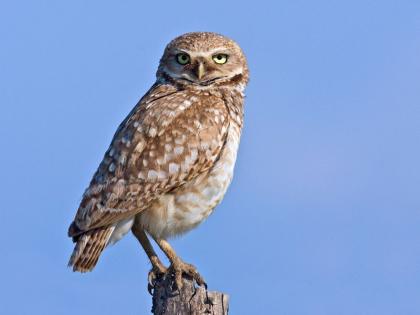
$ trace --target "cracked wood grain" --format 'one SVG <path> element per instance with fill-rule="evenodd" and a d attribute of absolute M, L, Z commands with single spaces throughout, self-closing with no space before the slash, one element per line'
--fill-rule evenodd
<path fill-rule="evenodd" d="M 153 302 L 152 313 L 155 315 L 200 315 L 204 314 L 221 315 L 228 315 L 228 310 L 229 296 L 223 293 L 214 291 L 208 291 L 203 287 L 196 287 L 191 279 L 184 276 L 183 281 L 183 286 L 180 291 L 175 288 L 173 277 L 170 276 L 157 279 L 153 291 Z"/>

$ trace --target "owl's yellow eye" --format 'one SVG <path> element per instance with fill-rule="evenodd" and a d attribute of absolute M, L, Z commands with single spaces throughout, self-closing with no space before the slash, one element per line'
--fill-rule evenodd
<path fill-rule="evenodd" d="M 217 54 L 212 57 L 212 58 L 215 63 L 220 64 L 224 64 L 226 63 L 228 59 L 228 55 L 226 54 Z"/>
<path fill-rule="evenodd" d="M 188 54 L 184 53 L 180 53 L 176 55 L 176 59 L 179 64 L 184 65 L 188 64 L 190 61 L 190 56 Z"/>

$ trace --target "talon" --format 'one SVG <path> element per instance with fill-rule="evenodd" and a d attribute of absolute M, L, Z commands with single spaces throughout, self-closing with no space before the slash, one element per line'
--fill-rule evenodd
<path fill-rule="evenodd" d="M 181 291 L 181 290 L 183 286 L 182 274 L 182 270 L 175 270 L 175 282 L 178 290 Z"/>
<path fill-rule="evenodd" d="M 207 285 L 205 281 L 201 275 L 198 272 L 195 266 L 192 265 L 181 261 L 176 261 L 178 262 L 173 262 L 170 267 L 170 269 L 172 272 L 174 276 L 174 280 L 178 290 L 181 290 L 183 286 L 183 281 L 182 276 L 185 275 L 192 278 L 199 286 L 205 285 L 204 286 L 207 290 Z"/>
<path fill-rule="evenodd" d="M 147 288 L 147 289 L 149 293 L 149 294 L 153 296 L 153 292 L 154 286 L 152 286 L 149 282 Z"/>
<path fill-rule="evenodd" d="M 156 283 L 156 280 L 164 276 L 167 272 L 167 268 L 165 267 L 160 263 L 159 264 L 155 264 L 148 274 L 148 291 L 152 296 L 153 294 L 153 289 Z"/>
<path fill-rule="evenodd" d="M 156 280 L 157 276 L 155 271 L 153 269 L 149 271 L 148 276 L 148 291 L 152 296 L 153 294 L 153 290 Z"/>

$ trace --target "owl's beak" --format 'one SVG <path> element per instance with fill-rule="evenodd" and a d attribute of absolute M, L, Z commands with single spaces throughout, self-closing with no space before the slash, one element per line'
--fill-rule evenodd
<path fill-rule="evenodd" d="M 201 62 L 199 62 L 195 69 L 195 73 L 197 78 L 200 80 L 204 77 L 205 73 L 205 67 L 203 63 Z"/>

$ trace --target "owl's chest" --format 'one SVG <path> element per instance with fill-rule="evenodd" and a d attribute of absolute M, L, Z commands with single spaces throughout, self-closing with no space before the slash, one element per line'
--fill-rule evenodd
<path fill-rule="evenodd" d="M 154 236 L 165 238 L 186 232 L 195 227 L 203 221 L 211 214 L 213 210 L 220 202 L 225 194 L 233 176 L 234 167 L 240 138 L 240 129 L 233 123 L 229 128 L 227 139 L 223 150 L 218 160 L 209 172 L 201 175 L 174 192 L 162 196 L 152 204 L 152 206 L 146 211 L 142 212 L 140 221 L 144 229 Z"/>

